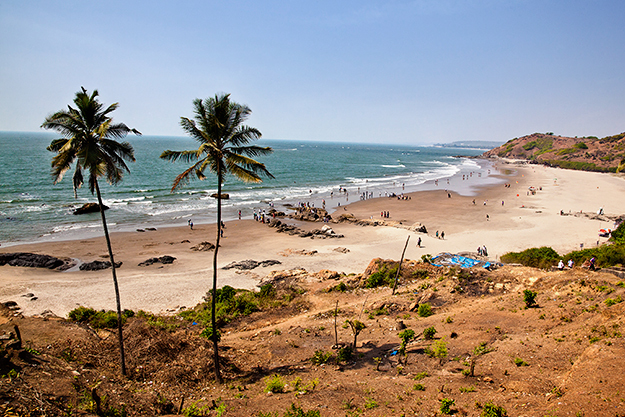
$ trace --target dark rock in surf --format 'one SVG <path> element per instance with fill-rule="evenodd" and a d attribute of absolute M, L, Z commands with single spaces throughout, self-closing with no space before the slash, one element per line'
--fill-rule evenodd
<path fill-rule="evenodd" d="M 75 210 L 74 210 L 73 214 L 76 215 L 100 212 L 100 207 L 98 203 L 85 203 L 83 206 Z M 103 206 L 104 211 L 109 209 L 109 207 L 105 205 L 103 205 Z"/>

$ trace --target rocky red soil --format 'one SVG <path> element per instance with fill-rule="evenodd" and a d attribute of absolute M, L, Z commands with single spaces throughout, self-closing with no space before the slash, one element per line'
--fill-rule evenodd
<path fill-rule="evenodd" d="M 321 416 L 440 416 L 442 399 L 454 400 L 449 412 L 456 415 L 479 416 L 488 402 L 504 407 L 508 416 L 625 416 L 625 345 L 622 335 L 625 285 L 614 275 L 580 269 L 550 272 L 522 267 L 507 266 L 494 271 L 439 268 L 411 261 L 403 265 L 402 281 L 395 296 L 389 288 L 365 289 L 358 286 L 368 274 L 344 276 L 328 271 L 312 274 L 300 270 L 274 274 L 273 281 L 282 283 L 276 299 L 289 292 L 288 302 L 230 323 L 223 330 L 221 345 L 225 384 L 215 384 L 212 373 L 211 344 L 200 335 L 201 327 L 176 316 L 129 319 L 124 328 L 129 377 L 120 376 L 115 334 L 56 318 L 23 317 L 18 311 L 3 308 L 0 333 L 5 335 L 1 352 L 0 409 L 7 415 L 53 416 L 78 415 L 161 415 L 168 414 L 241 416 L 284 415 L 289 410 L 318 411 Z M 338 348 L 353 342 L 353 335 L 345 320 L 361 320 L 366 326 L 359 335 L 353 359 L 337 363 Z M 408 344 L 405 359 L 397 352 L 400 346 L 399 332 L 405 327 L 414 331 L 418 338 Z M 275 376 L 285 384 L 283 392 L 266 393 L 267 384 Z M 523 292 L 526 288 L 536 292 L 536 308 L 525 308 Z M 416 310 L 426 302 L 432 306 L 433 315 L 421 318 Z M 317 351 L 333 355 L 325 364 L 311 362 Z M 424 339 L 423 330 L 432 327 L 437 331 L 432 340 Z M 434 357 L 428 351 L 445 346 L 448 354 Z M 346 283 L 347 291 L 327 291 L 341 282 Z M 334 309 L 338 306 L 336 347 Z M 15 325 L 20 330 L 22 345 L 16 340 Z M 474 377 L 469 373 L 474 362 Z"/>

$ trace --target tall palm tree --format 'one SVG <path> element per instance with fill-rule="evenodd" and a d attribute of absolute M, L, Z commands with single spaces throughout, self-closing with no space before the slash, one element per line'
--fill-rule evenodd
<path fill-rule="evenodd" d="M 217 176 L 217 232 L 213 263 L 213 272 L 211 312 L 211 337 L 214 349 L 214 367 L 216 380 L 221 383 L 218 346 L 219 336 L 216 325 L 217 263 L 218 250 L 220 246 L 221 228 L 221 206 L 222 186 L 228 173 L 240 180 L 247 182 L 262 182 L 260 174 L 273 178 L 263 163 L 256 161 L 252 157 L 269 154 L 273 151 L 270 147 L 261 147 L 248 144 L 253 140 L 260 138 L 262 134 L 256 129 L 242 124 L 251 114 L 249 107 L 230 101 L 230 94 L 221 94 L 204 100 L 196 99 L 193 102 L 195 116 L 193 120 L 182 116 L 180 122 L 182 129 L 199 143 L 199 148 L 195 150 L 179 151 L 165 150 L 160 157 L 173 162 L 179 159 L 188 162 L 195 161 L 191 166 L 175 178 L 171 191 L 188 182 L 192 173 L 201 180 L 206 178 L 204 172 L 207 168 Z"/>
<path fill-rule="evenodd" d="M 41 127 L 55 131 L 61 134 L 63 138 L 53 140 L 47 149 L 58 154 L 52 158 L 52 173 L 56 185 L 75 162 L 73 181 L 74 197 L 83 183 L 83 171 L 88 171 L 88 183 L 91 193 L 97 195 L 103 227 L 111 265 L 117 305 L 118 334 L 122 375 L 126 375 L 125 359 L 122 332 L 122 311 L 114 258 L 107 226 L 98 179 L 104 175 L 109 183 L 114 184 L 121 182 L 124 172 L 130 172 L 124 160 L 135 162 L 133 147 L 127 142 L 116 142 L 130 133 L 141 135 L 137 130 L 130 128 L 123 123 L 113 124 L 109 114 L 119 107 L 117 102 L 106 108 L 98 100 L 98 91 L 94 90 L 90 96 L 85 88 L 81 86 L 81 91 L 77 92 L 74 99 L 75 108 L 69 105 L 67 110 L 61 110 L 47 117 Z"/>

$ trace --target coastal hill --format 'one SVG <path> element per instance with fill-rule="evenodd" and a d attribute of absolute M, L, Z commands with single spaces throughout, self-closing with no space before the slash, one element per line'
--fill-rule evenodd
<path fill-rule="evenodd" d="M 484 153 L 484 157 L 498 157 L 514 159 L 524 159 L 533 162 L 562 168 L 604 172 L 620 172 L 625 164 L 625 133 L 601 138 L 590 136 L 582 138 L 559 136 L 549 132 L 544 134 L 538 133 L 512 139 L 500 146 Z"/>

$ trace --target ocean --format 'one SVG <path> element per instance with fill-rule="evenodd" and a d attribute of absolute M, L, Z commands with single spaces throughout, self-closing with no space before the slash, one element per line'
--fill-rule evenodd
<path fill-rule="evenodd" d="M 287 210 L 288 205 L 306 202 L 321 208 L 324 199 L 329 212 L 337 206 L 357 201 L 365 195 L 377 197 L 427 189 L 444 188 L 471 195 L 475 186 L 501 181 L 492 175 L 490 164 L 480 160 L 455 156 L 479 156 L 485 149 L 418 147 L 403 145 L 386 145 L 261 139 L 256 144 L 273 147 L 274 153 L 259 159 L 275 177 L 258 184 L 243 183 L 231 177 L 227 178 L 222 190 L 231 197 L 223 202 L 223 216 L 225 220 L 237 219 L 239 209 L 244 218 L 252 218 L 255 210 L 267 209 L 271 203 L 277 209 Z M 78 197 L 74 199 L 71 182 L 73 170 L 69 171 L 61 182 L 53 184 L 50 165 L 53 154 L 45 149 L 58 135 L 51 132 L 30 133 L 0 132 L 0 245 L 4 246 L 41 241 L 74 239 L 102 235 L 100 214 L 73 215 L 73 210 L 85 203 L 97 201 L 85 184 L 78 192 Z M 130 171 L 118 185 L 112 186 L 101 180 L 100 185 L 105 205 L 111 207 L 106 213 L 110 231 L 127 231 L 149 227 L 184 226 L 190 218 L 196 224 L 216 222 L 216 201 L 209 196 L 216 192 L 216 182 L 209 171 L 205 181 L 194 180 L 172 193 L 171 186 L 175 177 L 189 166 L 183 162 L 172 163 L 158 158 L 164 150 L 197 149 L 197 143 L 189 137 L 129 136 L 125 139 L 135 148 L 136 163 L 129 163 Z"/>

